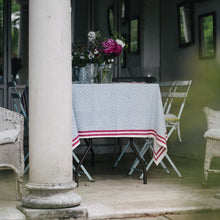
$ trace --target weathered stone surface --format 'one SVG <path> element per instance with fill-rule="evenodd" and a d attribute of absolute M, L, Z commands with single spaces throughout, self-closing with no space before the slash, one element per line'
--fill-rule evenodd
<path fill-rule="evenodd" d="M 72 207 L 78 206 L 82 200 L 80 196 L 74 192 L 75 184 L 76 183 L 72 183 L 60 185 L 32 184 L 28 183 L 25 187 L 29 190 L 29 194 L 23 197 L 22 200 L 22 206 L 29 208 L 38 209 L 56 209 Z"/>
<path fill-rule="evenodd" d="M 16 207 L 25 215 L 27 220 L 56 220 L 67 219 L 72 220 L 70 219 L 84 220 L 88 218 L 88 212 L 86 208 L 81 206 L 74 207 L 70 208 L 52 209 L 33 209 L 24 207 L 20 205 Z"/>
<path fill-rule="evenodd" d="M 215 196 L 215 198 L 220 199 L 220 192 L 217 192 Z"/>

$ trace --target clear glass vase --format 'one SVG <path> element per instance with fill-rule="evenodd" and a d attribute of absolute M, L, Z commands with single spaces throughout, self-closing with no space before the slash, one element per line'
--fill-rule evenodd
<path fill-rule="evenodd" d="M 100 67 L 100 75 L 101 83 L 110 83 L 112 82 L 113 70 L 113 65 L 111 64 L 106 64 Z"/>
<path fill-rule="evenodd" d="M 98 64 L 93 63 L 89 63 L 84 67 L 82 67 L 78 68 L 78 79 L 79 83 L 85 84 L 94 83 L 94 80 L 98 73 Z M 75 74 L 76 76 L 76 73 Z"/>
<path fill-rule="evenodd" d="M 85 70 L 87 74 L 87 77 L 88 83 L 94 83 L 95 79 L 96 75 L 97 77 L 98 71 L 98 64 L 96 63 L 89 63 L 87 64 L 86 65 Z"/>
<path fill-rule="evenodd" d="M 87 83 L 88 80 L 86 79 L 88 78 L 87 75 L 85 68 L 86 67 L 80 67 L 79 70 L 78 77 L 79 83 L 83 83 L 81 84 Z"/>

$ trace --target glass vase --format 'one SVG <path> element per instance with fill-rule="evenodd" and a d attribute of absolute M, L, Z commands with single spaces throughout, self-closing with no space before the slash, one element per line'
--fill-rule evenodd
<path fill-rule="evenodd" d="M 87 65 L 86 63 L 85 71 L 86 69 L 88 83 L 94 83 L 95 80 L 94 80 L 98 73 L 98 64 L 96 63 L 88 63 Z"/>
<path fill-rule="evenodd" d="M 100 75 L 101 83 L 112 83 L 113 69 L 113 68 L 112 64 L 107 64 L 103 65 L 100 69 Z"/>
<path fill-rule="evenodd" d="M 79 70 L 78 77 L 79 83 L 85 84 L 86 82 L 87 84 L 87 74 L 85 68 L 86 67 L 80 67 Z"/>

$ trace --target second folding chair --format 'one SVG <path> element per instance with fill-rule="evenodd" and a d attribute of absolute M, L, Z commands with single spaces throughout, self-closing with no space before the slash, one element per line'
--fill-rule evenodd
<path fill-rule="evenodd" d="M 176 130 L 178 135 L 179 141 L 183 141 L 181 140 L 180 129 L 180 121 L 185 104 L 192 81 L 188 80 L 189 81 L 184 81 L 164 82 L 160 83 L 161 93 L 161 94 L 163 101 L 166 126 L 168 130 L 167 141 L 173 132 Z M 173 168 L 179 177 L 183 177 L 171 159 L 167 153 L 166 156 L 165 156 L 170 164 Z M 142 148 L 140 152 L 140 153 L 143 158 L 148 149 L 152 151 L 153 151 L 152 145 L 147 145 L 145 144 Z M 132 165 L 130 169 L 129 175 L 131 175 L 136 168 L 138 164 L 138 160 L 136 159 Z M 152 158 L 147 167 L 147 171 L 153 163 L 153 159 Z M 161 164 L 168 174 L 169 172 L 165 165 Z M 164 87 L 166 87 L 167 91 L 164 91 Z M 143 174 L 139 177 L 143 179 Z M 160 162 L 162 163 L 163 161 Z"/>

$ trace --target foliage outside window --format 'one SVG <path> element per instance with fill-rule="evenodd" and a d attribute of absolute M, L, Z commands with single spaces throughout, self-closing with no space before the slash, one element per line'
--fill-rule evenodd
<path fill-rule="evenodd" d="M 18 54 L 18 42 L 19 36 L 20 20 L 20 5 L 18 4 L 14 1 L 12 1 L 11 14 L 11 44 L 12 56 L 17 56 Z"/>
<path fill-rule="evenodd" d="M 19 37 L 20 19 L 20 5 L 13 0 L 11 0 L 11 9 L 9 7 L 5 8 L 3 6 L 3 0 L 0 0 L 0 83 L 3 83 L 3 78 L 5 73 L 4 72 L 3 60 L 4 54 L 4 44 L 8 44 L 11 43 L 11 51 L 9 52 L 12 58 L 18 57 L 18 41 Z M 4 21 L 3 10 L 8 10 L 6 11 L 10 13 L 11 10 L 11 16 L 9 19 L 11 18 L 11 23 L 11 27 L 7 27 L 7 25 L 6 28 L 11 28 L 11 35 L 10 38 L 5 39 L 7 41 L 7 42 L 4 42 L 4 34 L 3 26 L 7 24 L 6 23 L 6 21 Z M 7 40 L 7 39 L 11 39 L 11 42 L 8 42 Z M 6 5 L 9 6 L 10 4 Z M 12 70 L 14 67 L 13 65 Z"/>
<path fill-rule="evenodd" d="M 211 14 L 203 15 L 199 16 L 199 48 L 200 58 L 211 58 L 215 56 L 216 50 L 216 42 L 215 23 L 215 13 L 209 13 Z"/>

